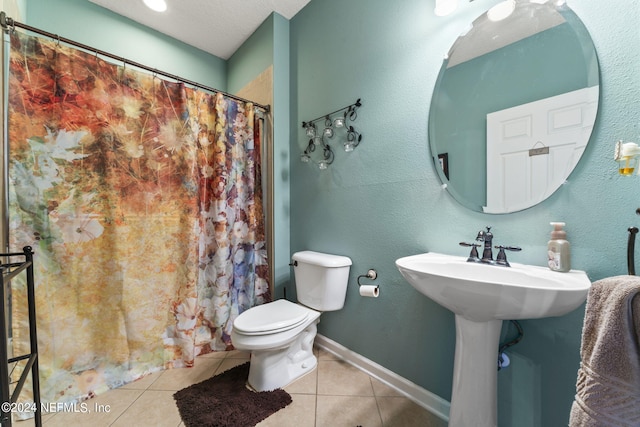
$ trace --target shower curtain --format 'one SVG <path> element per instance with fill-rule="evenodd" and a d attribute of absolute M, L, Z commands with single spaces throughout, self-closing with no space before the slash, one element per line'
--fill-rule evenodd
<path fill-rule="evenodd" d="M 42 397 L 44 402 L 78 401 L 164 368 L 192 366 L 197 354 L 233 348 L 230 335 L 233 320 L 241 311 L 270 300 L 263 219 L 260 162 L 261 129 L 252 104 L 190 88 L 133 69 L 108 63 L 93 54 L 14 31 L 11 36 L 8 104 L 10 248 L 32 246 L 35 252 L 36 305 Z M 13 281 L 14 354 L 28 353 L 28 339 L 25 283 Z"/>

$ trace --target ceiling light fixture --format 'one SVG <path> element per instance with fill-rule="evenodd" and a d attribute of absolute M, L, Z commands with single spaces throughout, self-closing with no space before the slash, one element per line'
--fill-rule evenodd
<path fill-rule="evenodd" d="M 492 21 L 496 22 L 504 19 L 511 15 L 515 9 L 516 4 L 514 0 L 506 0 L 497 4 L 487 11 L 487 17 Z"/>
<path fill-rule="evenodd" d="M 437 16 L 445 16 L 450 14 L 454 12 L 457 8 L 458 4 L 458 0 L 436 0 L 435 5 L 434 14 Z"/>
<path fill-rule="evenodd" d="M 165 0 L 143 0 L 146 6 L 151 9 L 157 12 L 163 12 L 167 10 L 167 5 Z"/>

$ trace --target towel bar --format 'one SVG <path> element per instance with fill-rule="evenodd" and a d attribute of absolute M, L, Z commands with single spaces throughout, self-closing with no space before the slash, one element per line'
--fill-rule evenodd
<path fill-rule="evenodd" d="M 627 248 L 627 257 L 628 275 L 635 275 L 635 236 L 639 230 L 637 227 L 629 227 L 628 230 L 629 232 Z"/>

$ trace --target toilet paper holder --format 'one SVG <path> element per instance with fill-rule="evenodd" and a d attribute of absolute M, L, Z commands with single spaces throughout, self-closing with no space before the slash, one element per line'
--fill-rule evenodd
<path fill-rule="evenodd" d="M 379 295 L 379 285 L 366 285 L 360 282 L 362 278 L 367 278 L 373 280 L 377 279 L 377 272 L 373 269 L 369 269 L 367 274 L 362 275 L 358 276 L 357 281 L 359 288 L 359 292 L 360 296 L 365 297 L 370 297 L 377 298 Z"/>
<path fill-rule="evenodd" d="M 363 284 L 359 281 L 363 278 L 368 278 L 372 280 L 375 280 L 377 277 L 377 272 L 373 269 L 369 269 L 367 273 L 368 274 L 360 275 L 358 276 L 357 281 L 357 282 L 359 286 L 363 286 Z"/>

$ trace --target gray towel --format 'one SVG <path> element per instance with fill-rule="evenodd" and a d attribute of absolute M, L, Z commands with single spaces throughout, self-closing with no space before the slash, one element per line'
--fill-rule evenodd
<path fill-rule="evenodd" d="M 570 427 L 640 427 L 640 276 L 618 276 L 601 280 L 593 283 L 588 293 L 582 337 L 581 352 L 581 363 L 578 375 L 575 400 L 571 408 Z"/>

